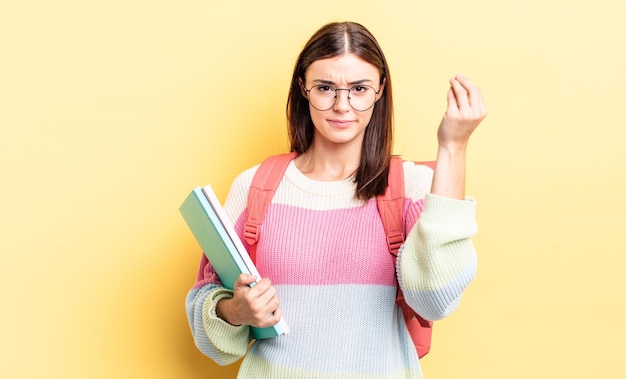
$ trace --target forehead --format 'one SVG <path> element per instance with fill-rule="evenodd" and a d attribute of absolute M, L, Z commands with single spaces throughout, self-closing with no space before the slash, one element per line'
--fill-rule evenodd
<path fill-rule="evenodd" d="M 380 72 L 375 66 L 367 62 L 354 54 L 346 54 L 338 56 L 319 60 L 312 63 L 307 69 L 305 73 L 305 77 L 306 81 L 326 81 L 334 83 L 349 83 L 366 80 L 374 82 L 378 82 L 380 78 Z"/>

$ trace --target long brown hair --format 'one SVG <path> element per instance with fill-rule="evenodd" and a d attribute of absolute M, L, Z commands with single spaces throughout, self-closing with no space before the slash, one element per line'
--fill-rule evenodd
<path fill-rule="evenodd" d="M 297 59 L 292 78 L 286 109 L 287 115 L 291 150 L 301 154 L 309 148 L 313 139 L 314 127 L 310 114 L 308 101 L 302 94 L 299 82 L 304 82 L 306 70 L 314 61 L 351 53 L 376 67 L 380 73 L 380 86 L 384 83 L 385 87 L 381 97 L 374 106 L 371 119 L 365 130 L 361 153 L 360 163 L 355 176 L 357 185 L 355 197 L 366 200 L 383 193 L 387 187 L 389 166 L 392 152 L 393 124 L 392 90 L 389 69 L 384 55 L 374 36 L 362 25 L 352 22 L 335 22 L 322 26 L 308 41 Z"/>

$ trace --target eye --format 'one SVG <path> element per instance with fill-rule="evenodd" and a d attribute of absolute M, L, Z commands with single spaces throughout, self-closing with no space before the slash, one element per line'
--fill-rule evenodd
<path fill-rule="evenodd" d="M 334 88 L 331 87 L 326 85 L 319 85 L 315 87 L 319 90 L 317 91 L 323 94 L 324 93 L 334 92 Z"/>
<path fill-rule="evenodd" d="M 350 91 L 351 94 L 357 96 L 361 96 L 368 95 L 374 90 L 370 87 L 365 85 L 357 85 L 353 87 L 352 87 Z"/>

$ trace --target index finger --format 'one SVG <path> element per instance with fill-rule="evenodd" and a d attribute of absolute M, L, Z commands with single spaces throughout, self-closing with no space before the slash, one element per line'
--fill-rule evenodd
<path fill-rule="evenodd" d="M 465 90 L 467 94 L 469 106 L 472 107 L 482 106 L 482 95 L 480 89 L 476 86 L 468 79 L 460 74 L 456 74 L 455 78 L 461 85 Z"/>
<path fill-rule="evenodd" d="M 255 284 L 255 283 L 260 279 L 252 275 L 245 273 L 243 273 L 239 275 L 237 279 L 236 278 L 235 286 L 250 286 Z"/>
<path fill-rule="evenodd" d="M 269 278 L 264 278 L 260 280 L 258 280 L 252 287 L 252 291 L 257 295 L 255 296 L 260 296 L 268 291 L 272 286 L 271 282 Z"/>
<path fill-rule="evenodd" d="M 457 76 L 450 79 L 450 83 L 453 97 L 455 101 L 458 110 L 466 109 L 471 106 L 469 100 L 468 93 L 462 83 L 458 80 Z M 449 101 L 453 98 L 449 97 Z"/>

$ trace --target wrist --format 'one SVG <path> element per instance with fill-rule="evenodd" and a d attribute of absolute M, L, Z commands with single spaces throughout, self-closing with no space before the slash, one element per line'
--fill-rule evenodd
<path fill-rule="evenodd" d="M 460 156 L 465 157 L 466 152 L 467 148 L 467 143 L 456 142 L 454 143 L 439 143 L 439 147 L 438 152 L 440 155 L 443 154 L 450 157 Z"/>
<path fill-rule="evenodd" d="M 466 162 L 465 145 L 459 145 L 455 144 L 444 146 L 440 145 L 437 156 L 437 160 L 435 166 L 433 180 L 431 187 L 431 193 L 446 197 L 464 200 L 465 194 L 465 166 Z"/>
<path fill-rule="evenodd" d="M 242 325 L 236 321 L 238 320 L 233 320 L 231 309 L 232 302 L 232 298 L 221 298 L 217 303 L 215 308 L 216 316 L 222 320 L 232 325 L 237 326 Z"/>

